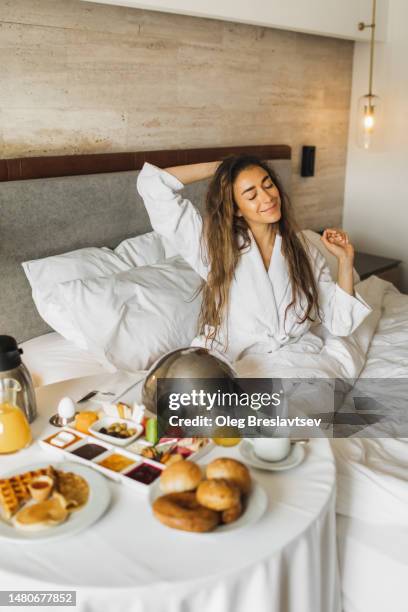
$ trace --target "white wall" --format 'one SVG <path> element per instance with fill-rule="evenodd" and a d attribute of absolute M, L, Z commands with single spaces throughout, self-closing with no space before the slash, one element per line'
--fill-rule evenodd
<path fill-rule="evenodd" d="M 408 0 L 389 0 L 387 43 L 376 45 L 376 58 L 374 78 L 374 91 L 381 97 L 383 105 L 382 114 L 383 131 L 381 141 L 374 151 L 365 151 L 357 148 L 355 134 L 357 99 L 367 92 L 369 49 L 365 43 L 357 43 L 355 47 L 350 128 L 346 178 L 344 217 L 344 227 L 351 235 L 357 247 L 362 251 L 402 259 L 403 290 L 408 293 L 408 70 L 407 66 L 408 50 Z"/>
<path fill-rule="evenodd" d="M 369 22 L 371 17 L 371 0 L 186 0 L 86 0 L 92 2 L 126 6 L 130 7 L 238 22 L 315 34 L 360 40 L 368 40 L 369 31 L 359 32 L 357 26 L 359 21 Z M 381 41 L 384 35 L 388 0 L 377 0 L 378 8 L 377 12 L 378 18 L 377 38 Z"/>

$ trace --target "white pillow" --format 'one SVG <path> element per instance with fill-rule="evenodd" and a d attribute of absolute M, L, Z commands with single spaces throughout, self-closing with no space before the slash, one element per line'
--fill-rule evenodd
<path fill-rule="evenodd" d="M 122 241 L 114 252 L 124 261 L 130 266 L 135 267 L 147 265 L 152 265 L 164 261 L 166 257 L 163 243 L 159 234 L 155 232 L 151 232 Z"/>
<path fill-rule="evenodd" d="M 111 250 L 107 248 L 90 247 L 46 258 L 24 262 L 22 265 L 32 289 L 33 300 L 40 315 L 48 325 L 67 339 L 73 342 L 82 348 L 87 349 L 86 341 L 83 336 L 73 324 L 69 313 L 60 299 L 58 288 L 58 283 L 79 279 L 108 276 L 123 271 L 127 270 L 131 267 Z"/>
<path fill-rule="evenodd" d="M 119 256 L 128 264 L 133 267 L 148 265 L 153 265 L 157 263 L 163 262 L 168 258 L 172 257 L 177 254 L 168 239 L 162 237 L 157 233 L 153 231 L 151 232 L 128 239 L 121 242 L 114 252 Z"/>
<path fill-rule="evenodd" d="M 35 387 L 38 387 L 76 378 L 106 373 L 117 370 L 108 364 L 102 364 L 88 351 L 83 350 L 57 333 L 51 332 L 24 342 L 19 346 L 24 350 L 22 358 L 24 363 L 29 369 Z"/>
<path fill-rule="evenodd" d="M 133 269 L 103 278 L 77 280 L 60 284 L 59 289 L 61 299 L 67 306 L 77 328 L 77 332 L 85 337 L 88 348 L 99 360 L 106 361 L 118 368 L 130 371 L 146 369 L 157 359 L 166 352 L 189 345 L 197 332 L 197 321 L 200 308 L 201 295 L 192 300 L 202 280 L 182 258 L 178 257 L 162 263 Z"/>
<path fill-rule="evenodd" d="M 337 282 L 338 272 L 338 265 L 337 258 L 331 253 L 330 253 L 321 240 L 320 236 L 317 232 L 307 229 L 309 230 L 303 230 L 302 233 L 320 252 L 325 258 L 330 271 L 331 276 L 333 281 Z M 353 277 L 354 285 L 360 281 L 360 277 L 354 267 L 353 270 Z"/>

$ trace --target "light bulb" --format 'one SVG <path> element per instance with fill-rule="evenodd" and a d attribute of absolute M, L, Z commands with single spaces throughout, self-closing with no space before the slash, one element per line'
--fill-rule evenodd
<path fill-rule="evenodd" d="M 374 127 L 375 123 L 374 116 L 373 112 L 371 113 L 367 113 L 364 117 L 364 129 L 367 131 L 371 131 Z"/>
<path fill-rule="evenodd" d="M 357 140 L 358 146 L 368 149 L 372 147 L 377 138 L 378 126 L 378 117 L 380 106 L 380 101 L 377 95 L 368 94 L 359 99 L 358 121 Z"/>

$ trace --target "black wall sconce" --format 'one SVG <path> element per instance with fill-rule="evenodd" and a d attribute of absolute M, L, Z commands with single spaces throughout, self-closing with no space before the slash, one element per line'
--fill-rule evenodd
<path fill-rule="evenodd" d="M 314 176 L 315 170 L 315 162 L 316 146 L 302 146 L 301 170 L 301 177 L 309 177 Z"/>

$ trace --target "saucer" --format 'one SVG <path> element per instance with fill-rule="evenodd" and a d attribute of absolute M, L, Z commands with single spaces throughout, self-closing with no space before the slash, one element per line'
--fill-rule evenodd
<path fill-rule="evenodd" d="M 305 456 L 305 450 L 303 444 L 291 444 L 291 449 L 287 457 L 279 461 L 265 461 L 257 457 L 254 451 L 253 445 L 250 440 L 243 440 L 239 446 L 239 450 L 246 463 L 247 463 L 253 467 L 264 470 L 275 471 L 282 471 L 294 468 L 302 462 Z"/>

